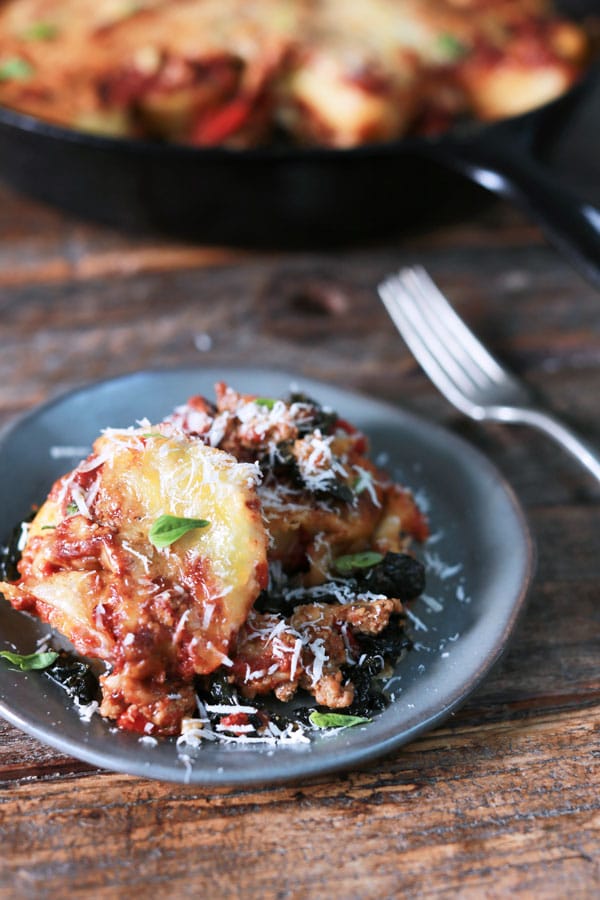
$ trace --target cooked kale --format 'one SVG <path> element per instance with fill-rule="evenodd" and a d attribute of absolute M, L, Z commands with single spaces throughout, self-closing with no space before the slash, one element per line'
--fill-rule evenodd
<path fill-rule="evenodd" d="M 383 594 L 389 597 L 394 597 L 405 601 L 414 599 L 422 593 L 425 587 L 425 569 L 421 562 L 408 554 L 388 552 L 381 562 L 370 568 L 356 573 L 356 579 L 360 590 Z"/>
<path fill-rule="evenodd" d="M 82 705 L 86 705 L 100 698 L 99 682 L 88 663 L 72 654 L 62 650 L 57 659 L 44 671 L 48 676 L 63 688 L 68 695 Z"/>
<path fill-rule="evenodd" d="M 310 417 L 306 417 L 302 422 L 296 423 L 298 428 L 298 432 L 301 437 L 308 435 L 318 429 L 323 434 L 330 434 L 339 417 L 337 413 L 330 409 L 324 409 L 320 404 L 304 393 L 298 392 L 290 394 L 287 401 L 289 404 L 297 403 L 305 405 L 311 408 L 311 413 Z"/>
<path fill-rule="evenodd" d="M 391 618 L 386 628 L 377 635 L 355 635 L 362 652 L 357 665 L 344 667 L 343 675 L 353 683 L 355 692 L 353 704 L 344 711 L 351 715 L 368 716 L 385 708 L 389 703 L 389 697 L 385 694 L 380 676 L 386 666 L 395 664 L 404 652 L 412 646 L 410 639 L 406 635 L 402 619 L 397 616 Z"/>
<path fill-rule="evenodd" d="M 273 709 L 274 703 L 278 703 L 278 701 L 267 701 L 262 697 L 256 697 L 251 701 L 252 705 L 262 711 L 268 718 L 272 722 L 283 731 L 289 725 L 293 725 L 300 724 L 304 726 L 308 726 L 310 713 L 315 709 L 315 705 L 309 706 L 298 706 L 292 710 L 286 710 L 283 704 L 278 705 L 282 708 Z"/>
<path fill-rule="evenodd" d="M 355 496 L 353 491 L 345 482 L 333 477 L 322 483 L 318 489 L 313 490 L 314 496 L 326 498 L 330 497 L 334 500 L 348 504 L 352 504 Z"/>
<path fill-rule="evenodd" d="M 261 613 L 278 613 L 288 618 L 299 604 L 298 598 L 288 599 L 285 594 L 272 591 L 264 590 L 259 595 L 254 604 L 254 608 Z"/>
<path fill-rule="evenodd" d="M 353 669 L 350 679 L 354 686 L 354 699 L 352 704 L 342 712 L 352 715 L 370 717 L 375 713 L 384 710 L 389 704 L 389 699 L 384 692 L 380 681 L 375 674 L 371 674 L 370 666 L 347 667 Z"/>
<path fill-rule="evenodd" d="M 210 676 L 206 676 L 196 679 L 196 690 L 201 700 L 209 704 L 220 705 L 229 705 L 234 706 L 239 705 L 240 701 L 235 687 L 229 682 L 227 673 L 222 670 L 218 670 Z"/>
<path fill-rule="evenodd" d="M 406 633 L 403 620 L 400 616 L 392 616 L 386 628 L 376 635 L 361 634 L 356 636 L 362 651 L 367 655 L 367 660 L 371 657 L 383 657 L 394 666 L 405 650 L 412 648 L 412 643 Z"/>
<path fill-rule="evenodd" d="M 306 482 L 303 477 L 294 452 L 294 442 L 290 440 L 278 442 L 275 453 L 262 455 L 259 460 L 259 465 L 264 476 L 270 473 L 279 478 L 287 478 L 293 487 L 305 489 L 317 497 L 326 498 L 349 504 L 354 503 L 355 495 L 351 487 L 332 474 L 330 478 L 324 481 L 316 488 Z"/>

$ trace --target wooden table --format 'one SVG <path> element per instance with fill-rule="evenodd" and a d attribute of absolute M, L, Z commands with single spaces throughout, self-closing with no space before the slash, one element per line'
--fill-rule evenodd
<path fill-rule="evenodd" d="M 41 745 L 6 724 L 0 724 L 1 897 L 92 896 L 97 898 L 133 895 L 269 898 L 500 897 L 594 897 L 600 891 L 600 666 L 600 486 L 543 437 L 525 430 L 466 423 L 430 385 L 389 323 L 374 291 L 379 278 L 400 265 L 418 260 L 426 266 L 493 350 L 546 395 L 551 405 L 600 446 L 600 298 L 542 240 L 537 229 L 505 204 L 486 205 L 468 220 L 377 245 L 323 253 L 249 253 L 137 238 L 81 223 L 22 199 L 6 188 L 0 190 L 0 423 L 74 385 L 137 369 L 186 365 L 266 364 L 347 386 L 404 406 L 463 435 L 498 465 L 523 502 L 538 546 L 539 566 L 527 611 L 504 659 L 465 705 L 440 728 L 362 771 L 263 789 L 203 789 L 160 783 L 99 771 Z"/>

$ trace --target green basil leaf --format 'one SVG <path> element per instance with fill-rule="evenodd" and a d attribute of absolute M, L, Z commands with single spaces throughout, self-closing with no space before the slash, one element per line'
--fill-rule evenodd
<path fill-rule="evenodd" d="M 21 34 L 22 38 L 26 40 L 35 41 L 53 40 L 58 36 L 59 30 L 57 25 L 51 22 L 43 20 L 30 24 Z"/>
<path fill-rule="evenodd" d="M 72 502 L 71 502 L 67 505 L 66 509 L 67 515 L 70 516 L 74 515 L 78 513 L 78 508 L 76 503 Z"/>
<path fill-rule="evenodd" d="M 53 525 L 45 525 L 41 527 L 41 530 L 55 530 L 57 526 Z"/>
<path fill-rule="evenodd" d="M 440 54 L 447 60 L 451 62 L 456 61 L 466 55 L 467 49 L 463 43 L 452 33 L 443 33 L 438 36 L 437 43 Z"/>
<path fill-rule="evenodd" d="M 369 723 L 373 720 L 364 717 L 337 713 L 323 713 L 316 711 L 312 711 L 309 716 L 310 723 L 319 728 L 340 728 L 351 727 L 356 725 Z"/>
<path fill-rule="evenodd" d="M 190 531 L 201 528 L 207 527 L 210 523 L 204 519 L 188 518 L 164 514 L 157 519 L 152 526 L 149 533 L 150 542 L 158 549 L 164 548 L 171 545 Z"/>
<path fill-rule="evenodd" d="M 365 551 L 357 553 L 346 555 L 337 558 L 334 562 L 334 567 L 341 575 L 349 575 L 356 569 L 361 569 L 370 568 L 381 562 L 384 558 L 382 554 L 374 551 Z"/>
<path fill-rule="evenodd" d="M 259 397 L 254 400 L 255 404 L 261 406 L 265 407 L 270 410 L 272 410 L 277 402 L 275 399 L 266 397 Z"/>
<path fill-rule="evenodd" d="M 41 651 L 26 655 L 21 654 L 9 651 L 0 651 L 0 656 L 19 668 L 23 671 L 46 669 L 50 665 L 58 658 L 59 654 L 55 651 Z"/>
<path fill-rule="evenodd" d="M 28 61 L 19 57 L 10 57 L 0 62 L 0 82 L 9 80 L 24 81 L 28 80 L 35 71 Z"/>

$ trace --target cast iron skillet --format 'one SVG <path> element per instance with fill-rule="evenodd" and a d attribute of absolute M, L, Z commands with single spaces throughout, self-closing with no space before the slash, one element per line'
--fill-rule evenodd
<path fill-rule="evenodd" d="M 471 201 L 464 179 L 449 178 L 450 169 L 523 207 L 540 224 L 548 238 L 594 283 L 600 287 L 600 211 L 562 186 L 536 158 L 537 149 L 551 139 L 599 74 L 595 65 L 583 81 L 558 100 L 525 115 L 490 124 L 473 124 L 433 139 L 415 138 L 345 150 L 313 148 L 269 147 L 251 150 L 204 149 L 136 140 L 99 137 L 54 126 L 30 116 L 0 107 L 0 174 L 20 190 L 83 216 L 131 229 L 156 231 L 213 243 L 276 247 L 332 245 L 373 238 L 455 213 Z M 595 0 L 573 0 L 565 5 L 575 17 L 596 8 Z"/>

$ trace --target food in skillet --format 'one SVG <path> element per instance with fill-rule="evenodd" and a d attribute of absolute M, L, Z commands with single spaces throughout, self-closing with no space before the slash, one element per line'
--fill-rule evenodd
<path fill-rule="evenodd" d="M 556 16 L 546 0 L 282 0 L 15 0 L 0 3 L 0 103 L 64 126 L 106 134 L 156 138 L 202 146 L 250 147 L 279 140 L 338 147 L 393 139 L 410 132 L 440 131 L 466 115 L 487 120 L 517 114 L 558 97 L 577 79 L 587 53 L 583 29 Z"/>
<path fill-rule="evenodd" d="M 288 701 L 299 691 L 322 710 L 364 716 L 386 705 L 381 679 L 410 644 L 404 629 L 404 604 L 420 594 L 424 586 L 423 565 L 409 552 L 412 540 L 425 540 L 429 529 L 411 494 L 368 460 L 365 436 L 335 414 L 302 395 L 291 395 L 286 401 L 240 394 L 219 383 L 216 404 L 195 396 L 160 424 L 103 432 L 86 461 L 57 481 L 30 526 L 15 579 L 0 581 L 0 590 L 14 607 L 34 614 L 66 635 L 79 653 L 103 660 L 109 669 L 99 678 L 103 696 L 99 712 L 122 727 L 148 736 L 193 733 L 196 737 L 271 738 L 297 725 L 262 709 L 267 698 Z M 63 656 L 53 666 L 65 669 Z"/>

